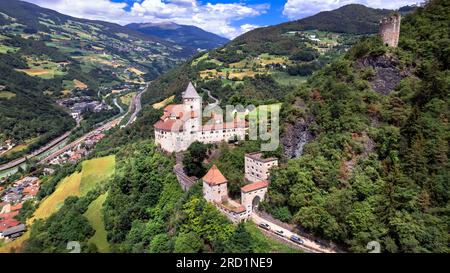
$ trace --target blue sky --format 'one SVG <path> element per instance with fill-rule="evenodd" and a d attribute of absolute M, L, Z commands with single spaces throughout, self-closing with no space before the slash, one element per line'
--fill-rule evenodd
<path fill-rule="evenodd" d="M 118 23 L 123 25 L 128 23 L 169 22 L 198 26 L 206 30 L 231 39 L 245 32 L 258 27 L 272 25 L 310 16 L 322 11 L 335 9 L 347 4 L 357 3 L 376 8 L 396 9 L 402 6 L 410 4 L 416 4 L 419 0 L 278 0 L 274 1 L 266 0 L 24 0 L 76 17 L 108 21 Z"/>

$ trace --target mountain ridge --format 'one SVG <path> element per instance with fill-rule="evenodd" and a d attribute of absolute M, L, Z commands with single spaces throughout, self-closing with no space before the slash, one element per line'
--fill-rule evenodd
<path fill-rule="evenodd" d="M 150 35 L 175 43 L 190 47 L 196 49 L 207 50 L 219 47 L 229 42 L 229 40 L 225 38 L 210 32 L 208 32 L 196 26 L 178 24 L 171 22 L 165 22 L 161 23 L 132 23 L 125 26 L 131 29 Z"/>

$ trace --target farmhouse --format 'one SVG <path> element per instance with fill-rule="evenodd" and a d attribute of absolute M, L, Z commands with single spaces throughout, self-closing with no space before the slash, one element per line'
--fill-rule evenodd
<path fill-rule="evenodd" d="M 211 119 L 207 124 L 203 125 L 202 120 L 202 99 L 195 89 L 191 82 L 182 96 L 183 100 L 183 104 L 173 104 L 165 107 L 163 116 L 160 119 L 154 126 L 155 132 L 155 142 L 164 150 L 168 152 L 176 152 L 185 151 L 195 140 L 206 144 L 237 139 L 245 139 L 248 129 L 248 125 L 245 120 L 241 120 L 237 118 L 230 122 L 224 122 L 222 116 L 218 115 L 211 115 Z"/>

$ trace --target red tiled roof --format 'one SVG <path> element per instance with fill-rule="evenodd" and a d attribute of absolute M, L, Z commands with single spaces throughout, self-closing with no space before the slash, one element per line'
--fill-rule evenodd
<path fill-rule="evenodd" d="M 12 212 L 1 214 L 0 215 L 0 219 L 1 219 L 5 220 L 14 218 L 15 216 L 19 214 L 19 211 L 10 211 Z"/>
<path fill-rule="evenodd" d="M 22 223 L 14 219 L 8 219 L 6 220 L 0 221 L 0 232 L 2 232 L 7 229 L 13 227 L 17 226 L 21 224 Z"/>
<path fill-rule="evenodd" d="M 203 131 L 210 131 L 227 129 L 246 128 L 248 127 L 248 123 L 244 121 L 236 121 L 234 122 L 223 123 L 215 124 L 211 124 L 203 125 L 202 128 Z"/>
<path fill-rule="evenodd" d="M 183 122 L 179 120 L 169 119 L 168 119 L 164 121 L 161 120 L 154 124 L 154 128 L 159 130 L 170 131 L 174 130 L 183 131 Z"/>
<path fill-rule="evenodd" d="M 241 191 L 246 193 L 268 187 L 269 183 L 268 181 L 260 181 L 258 182 L 252 183 L 245 186 L 241 188 Z"/>
<path fill-rule="evenodd" d="M 208 172 L 202 179 L 205 182 L 210 185 L 217 185 L 225 183 L 229 182 L 228 181 L 223 175 L 217 167 L 216 165 L 213 165 L 211 169 Z"/>
<path fill-rule="evenodd" d="M 17 211 L 21 209 L 22 208 L 22 204 L 20 202 L 19 204 L 12 206 L 11 207 L 11 211 Z"/>
<path fill-rule="evenodd" d="M 27 193 L 33 196 L 36 196 L 39 190 L 39 186 L 30 186 L 26 188 L 23 191 L 23 193 Z"/>
<path fill-rule="evenodd" d="M 178 112 L 183 112 L 184 108 L 184 105 L 182 104 L 169 104 L 171 105 L 167 105 L 164 109 L 165 112 L 173 113 Z"/>

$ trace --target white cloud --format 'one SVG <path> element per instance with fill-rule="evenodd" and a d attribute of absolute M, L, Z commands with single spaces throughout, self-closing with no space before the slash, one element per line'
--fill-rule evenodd
<path fill-rule="evenodd" d="M 422 0 L 287 0 L 283 10 L 283 14 L 291 19 L 297 19 L 312 15 L 322 11 L 332 10 L 348 4 L 356 3 L 375 8 L 395 9 L 407 5 L 416 4 Z"/>
<path fill-rule="evenodd" d="M 133 3 L 129 11 L 123 10 L 127 5 L 124 3 L 114 3 L 108 0 L 26 0 L 44 7 L 52 9 L 65 14 L 77 17 L 115 22 L 123 25 L 128 23 L 159 22 L 174 22 L 180 24 L 194 25 L 206 30 L 228 38 L 233 38 L 246 31 L 250 30 L 252 26 L 248 24 L 238 27 L 233 26 L 233 23 L 244 18 L 252 17 L 260 15 L 266 12 L 270 7 L 268 4 L 264 5 L 256 5 L 250 6 L 242 2 L 230 3 L 203 4 L 196 0 L 145 0 Z"/>
<path fill-rule="evenodd" d="M 31 2 L 43 7 L 55 10 L 61 13 L 75 17 L 97 20 L 111 21 L 112 18 L 115 18 L 117 23 L 117 18 L 122 18 L 127 15 L 124 9 L 127 5 L 126 3 L 114 3 L 107 0 L 38 0 L 28 0 L 28 2 Z"/>
<path fill-rule="evenodd" d="M 244 33 L 260 27 L 262 26 L 250 24 L 243 24 L 245 25 L 241 25 L 240 28 L 241 29 L 241 33 Z"/>

